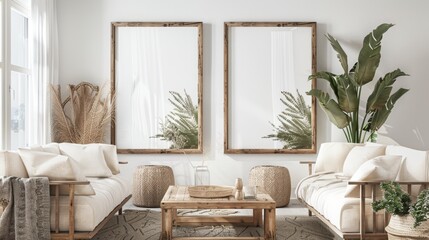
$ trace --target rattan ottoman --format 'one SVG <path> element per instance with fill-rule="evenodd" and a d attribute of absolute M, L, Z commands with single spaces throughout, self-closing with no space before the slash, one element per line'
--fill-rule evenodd
<path fill-rule="evenodd" d="M 249 185 L 263 188 L 272 198 L 272 199 L 276 201 L 276 207 L 281 207 L 286 206 L 290 203 L 291 188 L 291 184 L 290 175 L 288 169 L 280 166 L 263 165 L 261 166 L 256 166 L 251 169 L 249 177 Z"/>
<path fill-rule="evenodd" d="M 175 185 L 175 182 L 173 172 L 171 168 L 167 166 L 159 165 L 142 165 L 138 166 L 134 173 L 133 182 L 133 205 L 141 207 L 160 207 L 160 203 L 169 186 L 171 185 Z"/>

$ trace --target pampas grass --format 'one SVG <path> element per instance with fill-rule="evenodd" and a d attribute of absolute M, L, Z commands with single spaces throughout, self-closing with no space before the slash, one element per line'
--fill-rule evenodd
<path fill-rule="evenodd" d="M 83 82 L 77 85 L 68 85 L 69 96 L 62 102 L 59 87 L 51 86 L 52 110 L 52 118 L 53 126 L 52 137 L 54 142 L 67 142 L 83 144 L 92 143 L 100 143 L 104 142 L 105 131 L 110 124 L 114 107 L 115 97 L 108 94 L 103 93 L 104 85 L 101 89 L 98 87 L 86 82 Z"/>

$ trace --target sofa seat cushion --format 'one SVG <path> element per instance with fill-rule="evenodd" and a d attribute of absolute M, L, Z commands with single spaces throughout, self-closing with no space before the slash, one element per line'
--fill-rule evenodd
<path fill-rule="evenodd" d="M 359 203 L 359 198 L 345 198 L 344 196 L 347 186 L 347 181 L 337 178 L 337 173 L 320 173 L 305 178 L 297 185 L 296 192 L 296 196 L 311 206 L 321 214 L 342 232 L 359 232 L 359 218 L 360 214 Z M 372 214 L 371 201 L 368 199 L 366 203 L 366 218 L 371 220 Z M 377 215 L 377 226 L 382 230 L 383 215 L 381 211 Z M 368 221 L 367 231 L 372 231 L 372 221 Z"/>
<path fill-rule="evenodd" d="M 112 210 L 124 200 L 130 193 L 129 183 L 118 175 L 107 178 L 88 178 L 96 194 L 91 196 L 75 196 L 75 231 L 91 231 L 106 217 L 110 214 Z M 60 196 L 60 231 L 67 231 L 69 222 L 68 219 L 69 214 L 68 201 L 68 196 Z M 55 230 L 55 213 L 54 196 L 51 199 L 51 230 Z"/>

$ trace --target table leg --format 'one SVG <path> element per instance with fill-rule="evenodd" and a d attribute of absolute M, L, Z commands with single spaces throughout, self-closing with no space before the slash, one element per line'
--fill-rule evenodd
<path fill-rule="evenodd" d="M 276 209 L 274 208 L 270 209 L 264 209 L 264 230 L 265 240 L 274 240 L 275 238 L 276 232 L 276 228 L 275 213 Z"/>
<path fill-rule="evenodd" d="M 254 226 L 259 227 L 262 225 L 262 209 L 253 209 L 253 222 Z"/>
<path fill-rule="evenodd" d="M 161 239 L 166 240 L 171 240 L 172 238 L 172 228 L 173 214 L 173 210 L 171 209 L 162 209 L 162 235 Z"/>
<path fill-rule="evenodd" d="M 172 209 L 172 219 L 173 221 L 172 222 L 173 226 L 177 225 L 177 209 Z"/>

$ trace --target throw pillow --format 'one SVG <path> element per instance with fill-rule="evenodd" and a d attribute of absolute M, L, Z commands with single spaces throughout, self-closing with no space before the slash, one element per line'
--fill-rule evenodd
<path fill-rule="evenodd" d="M 18 152 L 22 159 L 25 166 L 30 177 L 48 177 L 52 181 L 87 181 L 86 177 L 82 173 L 77 163 L 73 160 L 65 156 L 47 152 L 37 151 L 26 149 L 19 149 Z M 94 190 L 91 185 L 75 185 L 75 195 L 93 195 L 95 194 Z M 62 186 L 60 189 L 60 195 L 68 195 L 68 186 Z"/>
<path fill-rule="evenodd" d="M 356 146 L 350 151 L 345 160 L 343 168 L 343 175 L 346 177 L 351 177 L 363 163 L 378 156 L 385 155 L 385 146 Z"/>
<path fill-rule="evenodd" d="M 48 143 L 50 144 L 40 145 L 35 145 L 28 148 L 28 149 L 36 151 L 40 151 L 52 153 L 60 155 L 59 144 L 57 143 Z"/>
<path fill-rule="evenodd" d="M 403 160 L 403 156 L 391 155 L 384 155 L 372 159 L 362 164 L 359 168 L 353 175 L 349 181 L 391 181 L 395 180 L 401 166 Z M 360 194 L 360 190 L 359 185 L 347 185 L 345 197 L 357 198 Z M 365 196 L 371 196 L 372 189 L 370 187 L 366 187 Z"/>
<path fill-rule="evenodd" d="M 315 165 L 315 173 L 326 172 L 342 172 L 345 159 L 353 147 L 357 146 L 361 146 L 362 144 L 353 143 L 333 142 L 325 143 L 321 144 Z"/>
<path fill-rule="evenodd" d="M 81 144 L 63 143 L 59 143 L 61 154 L 67 156 L 71 159 L 75 160 L 78 164 L 83 173 L 87 177 L 111 177 L 112 173 L 108 166 L 107 166 L 101 146 L 97 144 Z"/>
<path fill-rule="evenodd" d="M 24 165 L 18 153 L 17 152 L 7 151 L 0 151 L 0 176 L 13 176 L 17 177 L 28 178 L 28 174 Z"/>
<path fill-rule="evenodd" d="M 119 163 L 117 153 L 117 149 L 115 145 L 105 144 L 90 144 L 93 145 L 97 145 L 101 146 L 102 151 L 107 165 L 113 174 L 115 175 L 120 173 Z"/>

